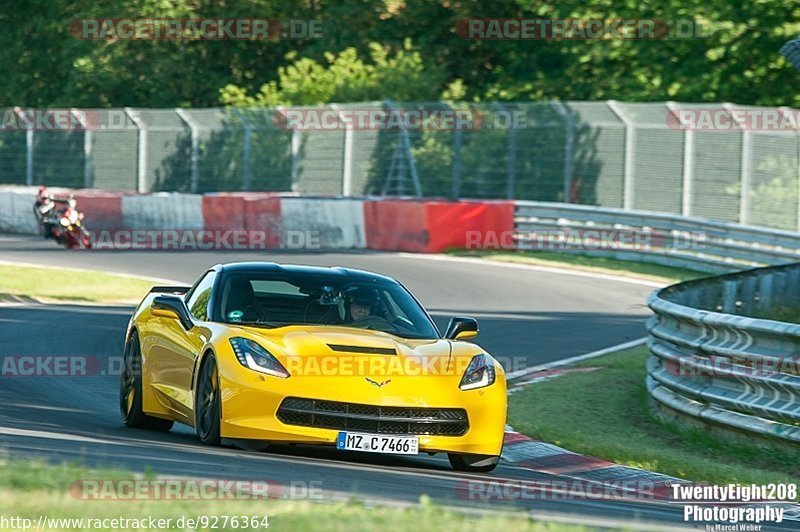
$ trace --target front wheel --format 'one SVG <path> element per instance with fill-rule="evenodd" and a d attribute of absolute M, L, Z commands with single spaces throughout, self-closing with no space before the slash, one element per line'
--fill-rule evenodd
<path fill-rule="evenodd" d="M 142 409 L 142 393 L 141 356 L 138 334 L 134 332 L 125 347 L 123 366 L 120 376 L 120 384 L 119 403 L 121 416 L 124 424 L 128 427 L 164 431 L 169 431 L 173 425 L 173 421 L 154 417 L 146 415 Z"/>
<path fill-rule="evenodd" d="M 219 388 L 219 383 L 216 360 L 213 354 L 209 354 L 203 362 L 198 382 L 195 404 L 195 423 L 196 431 L 200 439 L 204 444 L 217 446 L 221 444 L 220 430 L 221 414 L 221 408 Z"/>
<path fill-rule="evenodd" d="M 500 456 L 461 454 L 449 453 L 448 458 L 453 469 L 457 471 L 472 472 L 490 472 L 494 470 L 498 464 Z"/>

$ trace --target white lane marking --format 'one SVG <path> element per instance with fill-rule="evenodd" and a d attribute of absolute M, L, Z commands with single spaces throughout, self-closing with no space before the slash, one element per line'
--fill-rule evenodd
<path fill-rule="evenodd" d="M 426 260 L 447 261 L 481 265 L 488 266 L 498 266 L 516 269 L 521 269 L 581 277 L 616 281 L 656 288 L 660 288 L 666 286 L 670 283 L 635 278 L 580 270 L 562 269 L 561 268 L 508 262 L 496 261 L 489 259 L 483 259 L 464 257 L 456 257 L 439 254 L 421 254 L 401 252 L 397 255 L 408 258 L 416 258 Z"/>
<path fill-rule="evenodd" d="M 181 286 L 187 286 L 185 282 L 174 280 L 156 277 L 139 275 L 135 274 L 96 269 L 91 269 L 68 266 L 60 267 L 31 263 L 4 260 L 0 260 L 0 265 L 17 266 L 63 271 L 64 270 L 70 270 L 91 273 L 100 273 L 117 276 L 125 278 L 130 278 L 165 284 Z"/>
<path fill-rule="evenodd" d="M 623 343 L 599 350 L 565 359 L 526 368 L 507 374 L 505 379 L 510 380 L 525 375 L 558 367 L 574 364 L 574 363 L 602 356 L 614 352 L 634 347 L 646 343 L 648 337 L 643 337 L 638 339 Z"/>
<path fill-rule="evenodd" d="M 50 439 L 57 440 L 63 440 L 89 443 L 110 444 L 115 445 L 120 443 L 110 440 L 100 439 L 79 435 L 46 431 L 13 428 L 11 427 L 0 427 L 0 434 L 7 435 Z"/>

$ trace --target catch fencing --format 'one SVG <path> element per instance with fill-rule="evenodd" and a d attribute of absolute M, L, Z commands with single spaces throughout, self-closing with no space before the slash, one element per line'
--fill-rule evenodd
<path fill-rule="evenodd" d="M 441 102 L 416 103 L 383 101 L 311 107 L 257 108 L 66 110 L 76 118 L 69 125 L 36 120 L 48 111 L 5 109 L 0 130 L 0 183 L 114 190 L 196 192 L 261 191 L 352 196 L 374 195 L 547 201 L 658 212 L 787 230 L 800 230 L 800 130 L 794 124 L 756 124 L 746 117 L 767 115 L 773 110 L 724 104 L 631 103 L 617 102 L 549 102 L 460 104 Z M 695 120 L 702 114 L 713 119 L 710 124 Z M 369 118 L 363 123 L 352 120 L 358 113 Z M 797 117 L 796 111 L 785 109 L 787 117 Z"/>

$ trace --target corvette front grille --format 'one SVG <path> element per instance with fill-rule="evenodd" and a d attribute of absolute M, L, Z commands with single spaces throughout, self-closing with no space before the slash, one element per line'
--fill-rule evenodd
<path fill-rule="evenodd" d="M 289 397 L 282 402 L 277 413 L 278 419 L 285 424 L 303 426 L 399 435 L 407 434 L 424 435 L 460 436 L 466 433 L 469 427 L 467 412 L 463 409 L 448 408 L 390 407 Z"/>

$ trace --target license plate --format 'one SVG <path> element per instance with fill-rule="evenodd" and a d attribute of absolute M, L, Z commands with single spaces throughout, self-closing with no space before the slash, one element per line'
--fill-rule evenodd
<path fill-rule="evenodd" d="M 389 454 L 401 454 L 414 455 L 418 454 L 418 437 L 414 436 L 395 436 L 348 432 L 339 432 L 337 439 L 336 449 Z"/>

